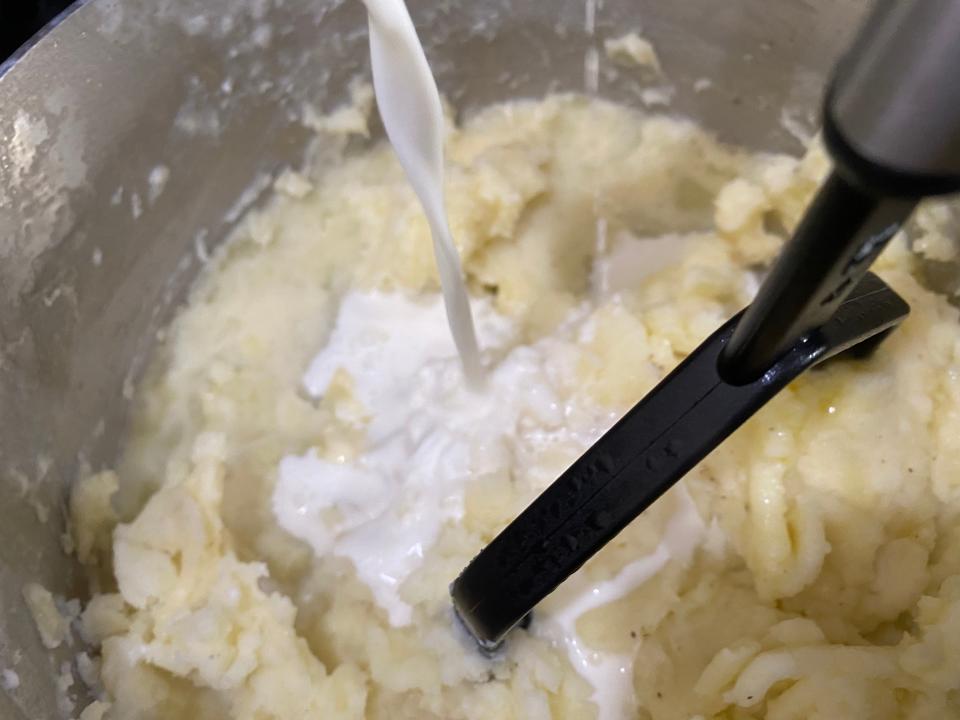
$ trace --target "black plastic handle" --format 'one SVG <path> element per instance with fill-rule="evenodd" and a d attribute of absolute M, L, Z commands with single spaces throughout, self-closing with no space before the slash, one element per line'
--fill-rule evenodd
<path fill-rule="evenodd" d="M 506 635 L 527 613 L 795 377 L 811 366 L 890 330 L 908 314 L 909 306 L 877 276 L 868 273 L 840 304 L 830 322 L 804 337 L 754 382 L 738 385 L 725 382 L 718 370 L 718 360 L 741 316 L 727 321 L 548 488 L 468 565 L 451 587 L 455 608 L 463 623 L 485 649 L 494 650 Z"/>

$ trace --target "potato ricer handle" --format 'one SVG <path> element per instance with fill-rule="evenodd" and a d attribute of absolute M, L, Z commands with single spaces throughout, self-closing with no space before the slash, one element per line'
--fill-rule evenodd
<path fill-rule="evenodd" d="M 480 552 L 450 587 L 457 614 L 482 647 L 492 651 L 528 612 L 775 394 L 807 368 L 853 347 L 866 352 L 908 315 L 908 304 L 867 269 L 924 195 L 958 188 L 960 164 L 956 132 L 960 118 L 960 73 L 960 0 L 890 0 L 880 3 L 830 85 L 825 110 L 828 145 L 836 165 L 770 271 L 753 303 L 710 336 Z M 941 113 L 920 123 L 927 137 L 906 139 L 913 131 L 912 114 Z"/>
<path fill-rule="evenodd" d="M 848 350 L 867 350 L 908 315 L 909 306 L 879 278 L 868 273 L 843 301 L 834 316 L 807 341 L 792 348 L 771 367 L 764 377 L 750 384 L 732 385 L 717 375 L 717 359 L 739 317 L 735 316 L 710 336 L 522 512 L 468 565 L 450 587 L 456 614 L 483 649 L 494 651 L 513 627 L 521 623 L 530 610 L 576 570 L 793 379 L 811 367 Z"/>
<path fill-rule="evenodd" d="M 807 334 L 826 323 L 909 216 L 921 197 L 960 190 L 960 0 L 879 0 L 851 48 L 838 65 L 826 94 L 823 116 L 825 142 L 835 168 L 818 192 L 796 231 L 775 262 L 720 358 L 720 373 L 730 383 L 748 383 L 762 376 L 773 363 Z"/>

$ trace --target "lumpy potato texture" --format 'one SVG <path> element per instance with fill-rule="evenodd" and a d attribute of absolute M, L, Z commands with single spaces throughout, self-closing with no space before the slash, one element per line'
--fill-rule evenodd
<path fill-rule="evenodd" d="M 596 717 L 591 687 L 551 641 L 520 629 L 499 658 L 480 655 L 452 621 L 447 590 L 451 578 L 540 490 L 508 476 L 477 477 L 468 486 L 463 521 L 448 524 L 400 593 L 414 609 L 412 625 L 393 628 L 345 558 L 319 557 L 276 525 L 269 503 L 280 457 L 314 448 L 323 456 L 350 456 L 363 436 L 351 423 L 349 371 L 320 402 L 305 396 L 299 381 L 310 358 L 324 345 L 342 292 L 359 288 L 435 294 L 438 284 L 427 225 L 389 147 L 382 143 L 334 163 L 325 161 L 279 179 L 272 202 L 251 214 L 205 270 L 140 389 L 131 439 L 119 467 L 81 482 L 71 507 L 78 551 L 96 591 L 81 617 L 84 634 L 102 653 L 100 711 L 113 720 L 166 718 L 575 719 Z M 690 563 L 673 562 L 625 597 L 579 617 L 578 632 L 590 649 L 633 655 L 634 717 L 661 720 L 700 718 L 960 718 L 960 334 L 956 310 L 917 282 L 915 260 L 899 237 L 876 265 L 880 274 L 910 302 L 912 314 L 869 360 L 836 362 L 794 382 L 691 473 L 685 483 L 709 531 Z M 519 343 L 558 334 L 572 311 L 588 314 L 591 333 L 565 341 L 571 360 L 566 392 L 619 413 L 625 411 L 723 321 L 745 304 L 828 167 L 821 150 L 801 158 L 761 155 L 723 146 L 693 125 L 573 96 L 490 107 L 450 131 L 447 141 L 449 212 L 472 294 L 487 296 L 522 329 Z M 655 546 L 671 501 L 669 494 L 582 569 L 599 582 Z M 658 238 L 671 252 L 611 291 L 598 272 L 623 237 Z M 543 462 L 561 467 L 576 456 L 561 446 Z M 938 224 L 924 214 L 931 237 Z"/>

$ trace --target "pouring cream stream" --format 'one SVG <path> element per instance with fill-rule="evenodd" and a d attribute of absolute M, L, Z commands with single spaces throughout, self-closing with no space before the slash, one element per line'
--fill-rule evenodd
<path fill-rule="evenodd" d="M 401 598 L 400 588 L 438 538 L 442 524 L 463 518 L 466 483 L 477 474 L 531 470 L 545 446 L 564 441 L 584 450 L 616 419 L 596 410 L 560 403 L 553 384 L 562 347 L 549 338 L 511 349 L 484 379 L 471 306 L 445 212 L 443 184 L 443 114 L 437 87 L 403 0 L 363 0 L 369 12 L 370 43 L 375 92 L 380 113 L 390 141 L 428 219 L 443 292 L 443 310 L 437 300 L 407 298 L 399 294 L 349 293 L 343 298 L 336 326 L 325 348 L 315 357 L 303 379 L 306 391 L 315 398 L 325 394 L 337 368 L 348 368 L 359 400 L 372 417 L 362 455 L 349 464 L 319 457 L 314 451 L 282 459 L 272 507 L 281 527 L 310 544 L 316 553 L 349 557 L 394 627 L 411 624 L 414 609 Z M 565 651 L 578 672 L 592 685 L 599 720 L 617 720 L 632 704 L 632 656 L 591 651 L 575 630 L 578 617 L 590 610 L 625 596 L 675 558 L 685 563 L 702 538 L 702 522 L 684 493 L 660 546 L 649 556 L 636 559 L 614 577 L 596 585 L 576 575 L 545 602 L 533 632 Z M 484 345 L 501 353 L 516 343 L 516 329 L 487 302 L 478 302 L 475 308 Z M 467 383 L 462 382 L 444 327 L 444 311 Z M 332 526 L 320 519 L 335 508 L 339 519 Z"/>
<path fill-rule="evenodd" d="M 409 180 L 422 205 L 430 227 L 449 325 L 468 381 L 471 385 L 478 386 L 482 379 L 482 369 L 469 299 L 463 279 L 459 256 L 454 244 L 446 215 L 443 185 L 443 114 L 438 90 L 413 24 L 403 0 L 364 0 L 368 11 L 372 70 L 377 103 L 388 137 Z"/>

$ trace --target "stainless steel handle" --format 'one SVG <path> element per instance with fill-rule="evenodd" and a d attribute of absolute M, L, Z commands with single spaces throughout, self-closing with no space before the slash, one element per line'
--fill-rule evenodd
<path fill-rule="evenodd" d="M 841 173 L 879 195 L 906 195 L 916 197 L 960 190 L 960 0 L 878 0 L 850 49 L 839 64 L 827 94 L 824 123 L 826 141 Z"/>

